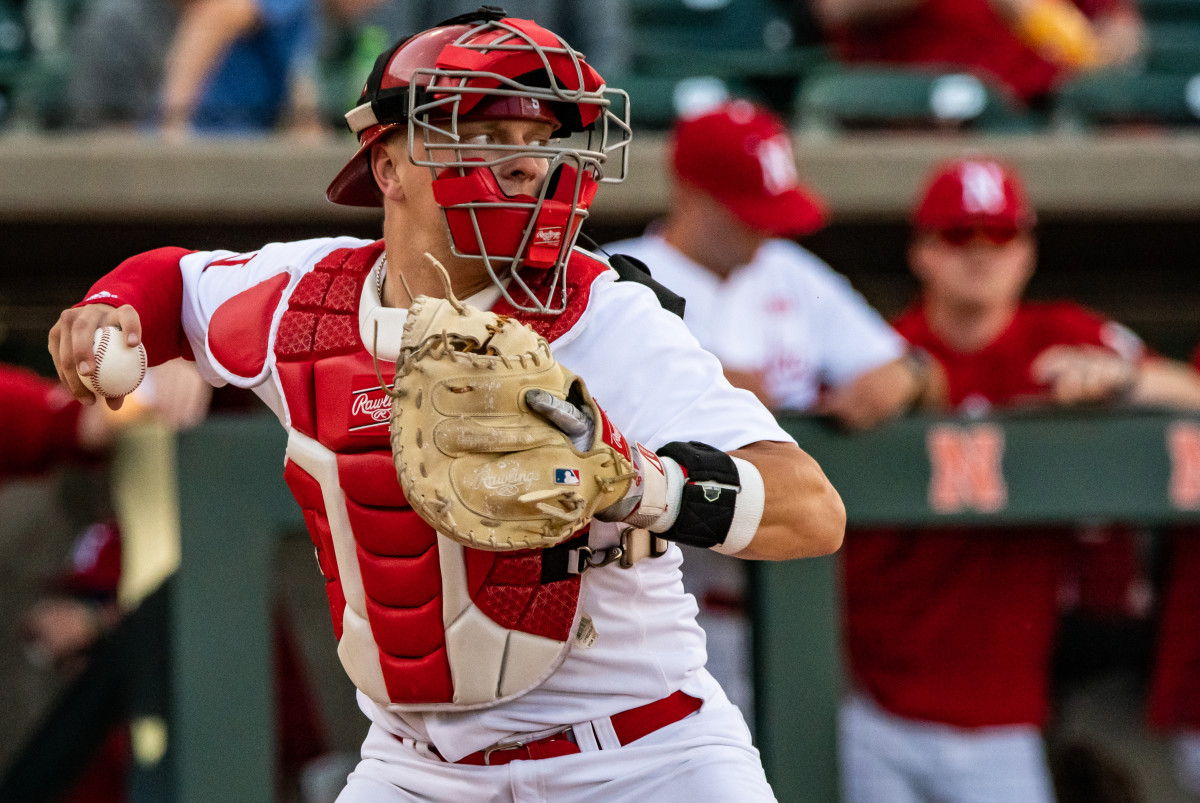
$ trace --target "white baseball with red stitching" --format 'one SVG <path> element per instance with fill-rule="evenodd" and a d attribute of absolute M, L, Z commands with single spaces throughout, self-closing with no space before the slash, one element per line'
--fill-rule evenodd
<path fill-rule="evenodd" d="M 136 389 L 145 376 L 148 362 L 145 348 L 141 343 L 133 347 L 128 346 L 120 328 L 115 326 L 106 326 L 97 330 L 94 339 L 95 370 L 87 379 L 93 390 L 99 395 L 110 398 L 122 397 Z"/>

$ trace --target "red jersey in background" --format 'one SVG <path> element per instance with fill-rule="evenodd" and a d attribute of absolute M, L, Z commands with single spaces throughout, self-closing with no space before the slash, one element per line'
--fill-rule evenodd
<path fill-rule="evenodd" d="M 1005 527 L 983 528 L 945 527 L 914 531 L 886 529 L 848 532 L 842 551 L 847 648 L 855 682 L 885 709 L 901 716 L 965 727 L 1044 723 L 1047 717 L 1049 668 L 1059 610 L 1059 594 L 1086 548 L 1062 528 Z M 1144 353 L 1141 341 L 1129 331 L 1072 303 L 1027 304 L 1021 306 L 1010 326 L 990 345 L 975 353 L 958 353 L 932 333 L 920 308 L 906 313 L 896 324 L 897 331 L 942 363 L 948 378 L 948 403 L 955 408 L 982 412 L 991 407 L 1009 407 L 1036 399 L 1045 390 L 1029 375 L 1032 362 L 1048 347 L 1060 344 L 1104 346 L 1136 359 Z"/>

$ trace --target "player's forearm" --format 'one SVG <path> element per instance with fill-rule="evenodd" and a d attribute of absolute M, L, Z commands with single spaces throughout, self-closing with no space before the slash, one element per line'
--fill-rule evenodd
<path fill-rule="evenodd" d="M 905 355 L 862 374 L 847 386 L 833 390 L 821 405 L 818 411 L 835 417 L 843 426 L 852 431 L 865 430 L 908 412 L 916 407 L 933 408 L 940 405 L 945 390 L 935 380 L 936 366 L 927 358 L 919 359 Z"/>
<path fill-rule="evenodd" d="M 736 554 L 738 558 L 758 560 L 784 560 L 830 554 L 840 548 L 845 530 L 846 514 L 842 500 L 815 460 L 795 445 L 788 443 L 760 442 L 730 453 L 752 463 L 762 476 L 765 494 L 763 511 L 757 531 L 747 547 Z"/>
<path fill-rule="evenodd" d="M 127 259 L 95 283 L 79 306 L 90 304 L 104 304 L 115 308 L 127 304 L 137 311 L 142 327 L 142 342 L 146 348 L 150 365 L 156 365 L 181 356 L 191 357 L 191 351 L 182 330 L 181 319 L 183 284 L 179 263 L 181 258 L 191 252 L 182 248 L 159 248 Z"/>
<path fill-rule="evenodd" d="M 1200 373 L 1187 364 L 1163 358 L 1152 358 L 1143 362 L 1139 367 L 1128 396 L 1130 403 L 1145 406 L 1160 406 L 1191 410 L 1200 410 Z"/>
<path fill-rule="evenodd" d="M 189 124 L 206 80 L 234 40 L 258 24 L 258 9 L 253 0 L 192 0 L 185 7 L 180 17 L 173 42 L 166 59 L 162 96 L 164 124 L 169 127 Z"/>

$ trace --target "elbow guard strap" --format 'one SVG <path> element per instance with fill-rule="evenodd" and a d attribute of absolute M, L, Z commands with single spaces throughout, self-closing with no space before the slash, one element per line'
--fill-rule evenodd
<path fill-rule="evenodd" d="M 752 464 L 729 455 L 706 444 L 694 442 L 671 442 L 658 451 L 659 456 L 669 458 L 679 464 L 686 476 L 681 492 L 677 515 L 669 528 L 661 532 L 662 537 L 681 543 L 731 554 L 742 551 L 754 536 L 763 511 L 764 495 L 761 476 Z"/>

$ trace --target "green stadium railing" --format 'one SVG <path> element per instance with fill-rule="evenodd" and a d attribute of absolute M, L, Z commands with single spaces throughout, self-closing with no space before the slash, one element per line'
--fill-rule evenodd
<path fill-rule="evenodd" d="M 1200 521 L 1200 416 L 1155 412 L 1086 415 L 1046 413 L 998 416 L 980 420 L 913 417 L 865 434 L 845 435 L 820 420 L 785 416 L 781 423 L 821 465 L 843 496 L 852 525 L 958 523 L 995 524 L 1111 520 L 1156 525 Z M 154 798 L 200 803 L 214 800 L 269 801 L 272 795 L 273 726 L 269 666 L 269 579 L 278 536 L 301 527 L 300 515 L 282 480 L 284 436 L 274 419 L 216 417 L 197 429 L 178 436 L 176 457 L 181 523 L 181 563 L 172 588 L 173 666 L 168 745 L 169 795 Z M 842 679 L 838 647 L 835 557 L 753 565 L 757 742 L 779 799 L 788 803 L 837 800 L 835 712 Z"/>

